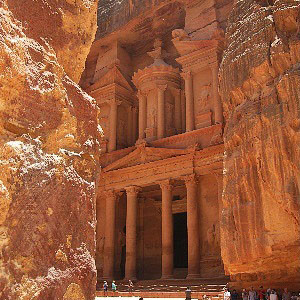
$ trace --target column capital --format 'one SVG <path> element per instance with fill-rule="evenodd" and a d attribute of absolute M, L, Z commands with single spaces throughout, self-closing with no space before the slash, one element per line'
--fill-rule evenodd
<path fill-rule="evenodd" d="M 140 90 L 139 89 L 137 93 L 137 98 L 140 100 L 142 98 L 147 96 Z"/>
<path fill-rule="evenodd" d="M 166 91 L 166 90 L 168 86 L 167 84 L 157 84 L 156 86 L 158 90 L 163 92 Z"/>
<path fill-rule="evenodd" d="M 215 62 L 210 63 L 209 66 L 212 70 L 219 69 L 219 64 L 216 60 Z"/>
<path fill-rule="evenodd" d="M 183 176 L 182 178 L 185 182 L 186 185 L 194 185 L 198 183 L 198 179 L 196 174 L 191 174 L 189 175 Z"/>
<path fill-rule="evenodd" d="M 137 195 L 141 190 L 141 188 L 136 186 L 130 186 L 125 188 L 127 196 L 128 195 Z"/>
<path fill-rule="evenodd" d="M 117 98 L 114 98 L 110 99 L 106 101 L 109 105 L 113 105 L 113 104 L 117 106 L 121 105 L 122 103 L 122 101 L 115 99 Z"/>
<path fill-rule="evenodd" d="M 137 95 L 138 100 L 140 101 L 140 99 L 146 99 L 150 91 L 151 90 L 142 90 L 144 91 L 138 90 Z"/>
<path fill-rule="evenodd" d="M 210 173 L 215 176 L 215 177 L 218 182 L 218 183 L 223 181 L 223 170 L 221 169 L 215 169 L 217 170 L 212 170 Z"/>
<path fill-rule="evenodd" d="M 176 89 L 174 90 L 175 96 L 180 97 L 181 97 L 182 91 L 182 89 Z"/>
<path fill-rule="evenodd" d="M 123 193 L 121 191 L 111 190 L 106 190 L 102 192 L 104 193 L 102 194 L 106 197 L 104 198 L 109 198 L 115 200 L 117 200 L 118 196 L 119 196 Z"/>
<path fill-rule="evenodd" d="M 190 71 L 186 71 L 184 72 L 183 72 L 180 74 L 183 79 L 186 80 L 193 78 L 192 77 L 192 72 Z"/>
<path fill-rule="evenodd" d="M 172 191 L 174 182 L 172 181 L 174 180 L 168 179 L 160 181 L 156 182 L 160 185 L 161 190 L 165 190 Z"/>

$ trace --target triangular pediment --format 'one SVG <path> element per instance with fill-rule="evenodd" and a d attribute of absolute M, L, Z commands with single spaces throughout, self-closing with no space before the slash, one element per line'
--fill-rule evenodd
<path fill-rule="evenodd" d="M 137 148 L 126 156 L 114 162 L 103 169 L 104 172 L 121 169 L 138 165 L 144 164 L 177 156 L 186 154 L 189 152 L 188 150 L 174 149 L 159 148 L 139 146 Z"/>
<path fill-rule="evenodd" d="M 120 70 L 117 66 L 115 66 L 108 70 L 108 72 L 104 75 L 96 82 L 91 87 L 93 90 L 107 86 L 113 84 L 117 84 L 120 86 L 121 86 L 129 91 L 133 91 L 132 87 Z"/>
<path fill-rule="evenodd" d="M 173 41 L 174 45 L 178 52 L 179 52 L 180 56 L 184 56 L 189 54 L 193 52 L 209 48 L 215 47 L 218 45 L 218 41 L 216 40 L 206 40 L 186 41 L 182 41 L 174 39 Z"/>

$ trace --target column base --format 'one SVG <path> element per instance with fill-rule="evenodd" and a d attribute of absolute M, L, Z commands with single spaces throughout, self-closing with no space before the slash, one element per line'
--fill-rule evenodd
<path fill-rule="evenodd" d="M 136 282 L 137 280 L 137 278 L 135 277 L 132 277 L 128 278 L 124 278 L 122 281 L 128 282 L 130 279 L 132 282 Z"/>
<path fill-rule="evenodd" d="M 141 139 L 138 139 L 135 144 L 135 146 L 137 146 L 142 145 L 147 146 L 147 142 L 145 138 Z"/>
<path fill-rule="evenodd" d="M 160 279 L 161 280 L 175 279 L 174 278 L 174 276 L 172 275 L 162 275 Z"/>
<path fill-rule="evenodd" d="M 104 277 L 100 278 L 100 281 L 112 281 L 115 279 L 112 277 Z"/>
<path fill-rule="evenodd" d="M 201 279 L 201 278 L 200 274 L 188 274 L 186 278 L 186 279 L 190 280 L 188 279 Z"/>

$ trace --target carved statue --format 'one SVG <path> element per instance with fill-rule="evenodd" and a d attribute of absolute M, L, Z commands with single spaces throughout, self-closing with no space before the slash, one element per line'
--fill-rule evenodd
<path fill-rule="evenodd" d="M 219 243 L 218 238 L 218 231 L 215 224 L 213 224 L 209 229 L 208 227 L 207 234 L 207 244 L 206 249 L 207 255 L 212 255 L 216 254 L 218 247 Z"/>
<path fill-rule="evenodd" d="M 166 103 L 166 128 L 168 129 L 176 127 L 174 125 L 174 105 L 170 103 Z"/>
<path fill-rule="evenodd" d="M 125 127 L 125 122 L 123 120 L 119 120 L 118 123 L 118 135 L 117 133 L 118 139 L 120 144 L 126 144 L 126 140 Z"/>
<path fill-rule="evenodd" d="M 155 108 L 153 107 L 150 112 L 149 121 L 149 127 L 152 128 L 156 127 L 157 121 L 156 122 L 157 118 L 157 113 Z"/>
<path fill-rule="evenodd" d="M 199 104 L 199 111 L 207 111 L 209 108 L 209 100 L 211 97 L 211 84 L 207 84 L 209 85 L 205 85 L 201 88 L 198 100 Z"/>
<path fill-rule="evenodd" d="M 190 40 L 190 38 L 186 31 L 183 29 L 176 29 L 172 31 L 172 38 L 174 39 L 176 38 L 180 40 Z"/>

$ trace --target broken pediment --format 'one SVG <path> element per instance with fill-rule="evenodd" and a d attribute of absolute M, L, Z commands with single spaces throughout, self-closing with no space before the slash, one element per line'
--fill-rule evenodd
<path fill-rule="evenodd" d="M 108 72 L 104 75 L 88 89 L 91 90 L 95 90 L 112 84 L 116 84 L 128 90 L 129 91 L 133 91 L 132 87 L 126 78 L 122 73 L 116 64 L 115 66 L 114 66 L 108 70 Z"/>
<path fill-rule="evenodd" d="M 160 148 L 146 147 L 144 145 L 140 145 L 133 151 L 126 156 L 114 162 L 103 169 L 104 172 L 120 169 L 143 164 L 156 161 L 165 159 L 189 153 L 189 150 L 173 149 Z"/>
<path fill-rule="evenodd" d="M 218 47 L 218 46 L 220 42 L 216 40 L 207 40 L 187 41 L 182 41 L 177 39 L 173 39 L 173 42 L 175 47 L 181 56 L 183 56 L 187 55 L 196 51 L 201 51 L 199 50 L 205 51 L 205 50 L 214 48 Z"/>

